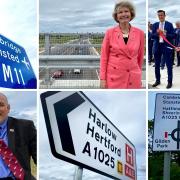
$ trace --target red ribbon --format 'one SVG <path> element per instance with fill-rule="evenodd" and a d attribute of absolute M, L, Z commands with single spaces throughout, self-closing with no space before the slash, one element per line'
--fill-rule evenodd
<path fill-rule="evenodd" d="M 163 39 L 165 41 L 172 47 L 174 48 L 178 48 L 177 47 L 170 43 L 165 36 L 161 30 L 159 33 L 159 34 Z"/>

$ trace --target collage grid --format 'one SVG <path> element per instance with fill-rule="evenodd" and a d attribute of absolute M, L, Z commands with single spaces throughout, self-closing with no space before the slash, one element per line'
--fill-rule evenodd
<path fill-rule="evenodd" d="M 0 34 L 0 179 L 51 180 L 100 180 L 117 179 L 130 180 L 134 179 L 141 180 L 175 180 L 180 179 L 180 155 L 179 151 L 180 133 L 179 115 L 180 107 L 179 55 L 180 37 L 180 15 L 179 10 L 180 0 L 174 2 L 161 0 L 157 1 L 138 0 L 128 1 L 134 5 L 136 16 L 132 19 L 132 12 L 127 5 L 114 10 L 115 3 L 120 2 L 115 0 L 86 1 L 78 0 L 73 1 L 53 0 L 22 0 L 8 1 L 2 0 L 0 8 L 0 15 L 3 19 Z M 122 54 L 126 56 L 131 60 L 136 56 L 136 49 L 143 40 L 142 58 L 138 59 L 135 65 L 122 63 L 115 66 L 113 58 L 109 58 L 111 71 L 108 78 L 104 80 L 104 61 L 106 53 L 104 46 L 110 46 L 104 41 L 111 41 L 110 48 L 113 56 L 120 59 Z M 155 35 L 149 41 L 150 33 L 158 33 L 158 41 L 159 45 L 159 32 L 160 26 L 156 27 L 155 22 L 159 22 L 160 18 L 159 13 L 163 16 L 164 12 L 156 12 L 164 9 L 166 19 L 174 29 L 173 43 L 168 35 L 170 27 L 162 26 L 162 33 L 176 48 L 168 44 L 168 48 L 161 55 L 156 54 L 163 50 L 156 45 Z M 4 161 L 1 152 L 1 141 L 6 142 L 26 172 L 24 178 L 17 177 Z M 123 31 L 116 34 L 116 40 L 107 30 L 118 25 L 122 28 L 121 24 L 130 21 L 131 27 L 127 32 Z M 165 129 L 154 130 L 162 117 L 170 122 Z M 9 117 L 16 117 L 19 125 L 9 127 L 10 122 Z M 116 44 L 120 39 L 122 33 L 123 50 L 119 52 Z M 118 85 L 114 78 L 117 72 L 122 75 Z M 37 140 L 33 141 L 33 132 L 37 130 Z M 130 34 L 135 26 L 137 31 L 134 37 Z M 15 141 L 10 138 L 8 134 L 14 134 Z M 29 164 L 27 152 L 32 156 Z M 152 139 L 155 130 L 157 139 Z M 140 67 L 142 76 L 137 75 Z M 169 58 L 175 64 L 169 65 Z M 111 13 L 118 12 L 114 18 Z M 161 64 L 156 61 L 161 58 Z M 126 34 L 129 39 L 125 42 Z M 128 81 L 124 80 L 128 74 Z M 159 70 L 161 74 L 159 79 L 158 74 Z M 6 131 L 2 130 L 7 125 Z M 63 119 L 63 123 L 57 119 Z M 33 150 L 37 149 L 37 155 Z M 23 131 L 19 130 L 24 126 Z M 37 141 L 37 146 L 33 145 Z M 173 119 L 173 123 L 169 121 Z"/>

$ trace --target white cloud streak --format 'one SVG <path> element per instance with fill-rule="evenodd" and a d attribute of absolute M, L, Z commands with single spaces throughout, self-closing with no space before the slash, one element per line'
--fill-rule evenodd
<path fill-rule="evenodd" d="M 1 92 L 5 94 L 7 96 L 9 104 L 10 104 L 10 111 L 9 115 L 16 118 L 20 118 L 29 120 L 33 120 L 36 126 L 37 124 L 37 109 L 36 102 L 37 96 L 35 91 L 0 91 Z"/>
<path fill-rule="evenodd" d="M 35 74 L 37 74 L 37 49 L 38 45 L 37 41 L 38 39 L 37 24 L 37 2 L 34 0 L 25 0 L 27 1 L 21 0 L 1 0 L 0 11 L 0 16 L 2 21 L 1 24 L 1 28 L 0 33 L 11 40 L 15 42 L 21 46 L 25 48 L 27 54 L 34 70 Z"/>
<path fill-rule="evenodd" d="M 108 28 L 116 24 L 112 17 L 112 13 L 114 8 L 115 0 L 98 0 L 100 1 L 92 0 L 85 0 L 87 1 L 79 0 L 70 1 L 58 0 L 40 0 L 40 32 L 104 32 Z M 132 22 L 133 25 L 138 27 L 145 31 L 145 14 L 146 16 L 145 0 L 132 0 L 136 8 L 136 12 L 137 16 Z"/>
<path fill-rule="evenodd" d="M 158 21 L 157 15 L 157 11 L 160 9 L 164 10 L 165 12 L 166 10 L 166 20 L 172 22 L 173 24 L 177 21 L 180 20 L 180 12 L 179 10 L 180 0 L 172 1 L 162 0 L 154 1 L 150 0 L 148 6 L 149 6 L 148 13 L 148 17 L 150 22 L 153 23 Z"/>

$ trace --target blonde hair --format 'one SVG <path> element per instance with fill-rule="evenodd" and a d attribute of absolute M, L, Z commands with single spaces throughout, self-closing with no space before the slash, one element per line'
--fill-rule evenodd
<path fill-rule="evenodd" d="M 135 8 L 133 4 L 131 2 L 127 1 L 120 1 L 116 3 L 114 8 L 113 15 L 114 20 L 119 23 L 119 21 L 117 19 L 117 15 L 119 8 L 121 8 L 125 7 L 129 9 L 131 14 L 131 20 L 134 19 L 135 15 Z"/>

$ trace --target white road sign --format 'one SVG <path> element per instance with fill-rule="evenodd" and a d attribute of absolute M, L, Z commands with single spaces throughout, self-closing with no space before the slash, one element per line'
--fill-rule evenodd
<path fill-rule="evenodd" d="M 69 162 L 91 170 L 115 179 L 132 180 L 130 179 L 136 180 L 136 160 L 135 147 L 109 120 L 86 96 L 84 93 L 80 92 L 65 91 L 63 92 L 53 92 L 49 91 L 41 94 L 41 98 L 44 115 L 51 148 L 52 153 L 55 157 Z M 120 119 L 118 123 L 121 123 Z"/>
<path fill-rule="evenodd" d="M 180 94 L 164 93 L 160 93 L 156 95 L 155 114 L 154 127 L 153 146 L 153 150 L 156 151 L 179 151 L 180 149 Z"/>

